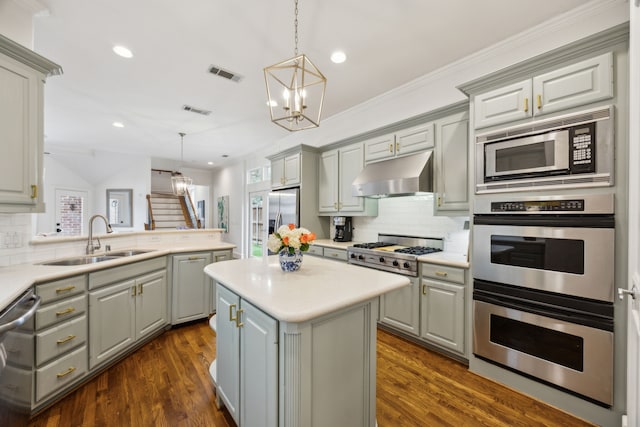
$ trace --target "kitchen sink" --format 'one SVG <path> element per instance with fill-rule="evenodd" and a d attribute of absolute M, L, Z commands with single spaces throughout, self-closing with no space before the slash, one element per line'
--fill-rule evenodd
<path fill-rule="evenodd" d="M 97 263 L 117 259 L 122 257 L 119 256 L 104 255 L 100 256 L 86 256 L 50 261 L 41 263 L 42 265 L 57 266 L 66 266 L 83 265 Z"/>
<path fill-rule="evenodd" d="M 120 257 L 125 257 L 137 255 L 147 253 L 152 251 L 150 250 L 138 250 L 134 249 L 132 250 L 125 250 L 109 252 L 108 251 L 105 255 L 107 256 Z"/>

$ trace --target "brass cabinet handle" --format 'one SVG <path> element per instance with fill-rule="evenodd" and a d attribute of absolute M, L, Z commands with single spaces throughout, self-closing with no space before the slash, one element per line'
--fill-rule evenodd
<path fill-rule="evenodd" d="M 57 340 L 57 344 L 62 344 L 72 340 L 76 338 L 76 335 L 69 335 L 65 338 Z"/>
<path fill-rule="evenodd" d="M 442 197 L 440 196 L 438 196 L 437 205 L 439 207 L 443 206 L 442 205 Z"/>
<path fill-rule="evenodd" d="M 243 324 L 245 323 L 241 322 L 241 314 L 245 311 L 242 309 L 238 309 L 237 312 L 235 322 L 236 320 L 236 326 L 239 328 L 243 326 L 245 325 Z"/>
<path fill-rule="evenodd" d="M 338 254 L 334 253 L 330 254 L 332 257 L 338 257 Z"/>
<path fill-rule="evenodd" d="M 389 146 L 389 152 L 392 153 L 393 151 L 393 143 L 390 143 Z"/>
<path fill-rule="evenodd" d="M 448 275 L 448 273 L 447 272 L 443 272 L 437 271 L 434 273 L 438 276 L 443 277 L 447 277 Z"/>
<path fill-rule="evenodd" d="M 233 309 L 237 308 L 236 307 L 236 304 L 231 304 L 229 307 L 229 321 L 233 322 L 234 321 L 238 322 L 237 321 L 237 314 L 235 318 L 234 319 L 233 313 Z"/>
<path fill-rule="evenodd" d="M 396 142 L 395 144 L 396 152 L 400 152 L 400 143 Z"/>
<path fill-rule="evenodd" d="M 77 369 L 74 367 L 70 367 L 65 371 L 56 375 L 58 377 L 56 378 L 61 378 L 74 372 Z"/>
<path fill-rule="evenodd" d="M 190 261 L 193 261 L 202 260 L 205 258 L 198 256 L 191 256 L 187 259 Z"/>
<path fill-rule="evenodd" d="M 542 107 L 542 101 L 541 96 L 539 93 L 537 96 L 537 107 L 539 111 Z"/>
<path fill-rule="evenodd" d="M 75 289 L 75 286 L 73 285 L 72 285 L 65 287 L 61 288 L 57 288 L 55 291 L 57 294 L 60 293 L 66 292 L 71 290 Z"/>
<path fill-rule="evenodd" d="M 336 202 L 334 202 L 334 209 L 337 210 L 338 210 L 338 203 Z"/>
<path fill-rule="evenodd" d="M 528 112 L 529 108 L 528 103 L 528 97 L 525 97 L 524 100 L 524 112 Z"/>
<path fill-rule="evenodd" d="M 424 283 L 422 286 L 422 293 L 423 295 L 427 295 L 427 287 Z"/>
<path fill-rule="evenodd" d="M 137 285 L 138 287 L 138 295 L 142 295 L 143 293 L 143 284 L 141 283 Z"/>
<path fill-rule="evenodd" d="M 57 316 L 65 315 L 71 313 L 75 311 L 75 308 L 71 307 L 64 310 L 57 312 L 56 313 Z"/>
<path fill-rule="evenodd" d="M 32 199 L 36 199 L 38 195 L 38 189 L 37 185 L 31 185 L 31 197 Z"/>
<path fill-rule="evenodd" d="M 134 284 L 131 288 L 131 296 L 134 297 L 136 296 L 136 287 Z"/>

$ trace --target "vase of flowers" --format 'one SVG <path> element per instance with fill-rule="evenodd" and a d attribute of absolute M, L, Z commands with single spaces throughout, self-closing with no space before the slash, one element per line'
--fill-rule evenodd
<path fill-rule="evenodd" d="M 307 251 L 311 242 L 315 241 L 316 235 L 305 228 L 296 228 L 294 224 L 280 226 L 277 231 L 269 236 L 267 244 L 270 251 L 278 253 L 282 271 L 297 271 L 300 267 L 302 263 L 302 252 Z"/>

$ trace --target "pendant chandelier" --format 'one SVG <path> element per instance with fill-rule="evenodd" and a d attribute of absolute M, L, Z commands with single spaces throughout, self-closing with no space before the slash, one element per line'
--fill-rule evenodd
<path fill-rule="evenodd" d="M 326 78 L 305 54 L 298 54 L 298 0 L 295 0 L 295 15 L 294 26 L 295 42 L 294 57 L 265 68 L 264 73 L 271 118 L 272 122 L 290 131 L 296 131 L 319 126 L 326 84 Z"/>
<path fill-rule="evenodd" d="M 188 193 L 188 189 L 192 183 L 192 179 L 183 175 L 179 172 L 173 172 L 171 178 L 173 194 L 179 196 L 183 196 Z M 182 167 L 183 163 L 183 139 L 186 134 L 180 131 L 179 135 L 181 138 L 181 162 L 180 166 Z"/>

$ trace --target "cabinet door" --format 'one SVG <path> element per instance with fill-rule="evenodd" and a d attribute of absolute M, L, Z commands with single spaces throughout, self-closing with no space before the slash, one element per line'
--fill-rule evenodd
<path fill-rule="evenodd" d="M 284 164 L 284 158 L 277 159 L 271 160 L 271 187 L 276 188 L 281 187 L 285 185 Z"/>
<path fill-rule="evenodd" d="M 222 402 L 230 413 L 235 422 L 239 425 L 239 407 L 240 399 L 239 395 L 240 379 L 240 353 L 239 330 L 235 322 L 240 303 L 239 296 L 218 284 L 216 288 L 217 296 L 216 349 L 217 395 L 218 403 Z"/>
<path fill-rule="evenodd" d="M 338 167 L 339 163 L 339 154 L 338 150 L 332 150 L 327 152 L 322 153 L 319 160 L 318 189 L 318 206 L 319 212 L 336 212 L 338 208 L 339 171 Z"/>
<path fill-rule="evenodd" d="M 411 334 L 417 336 L 419 335 L 419 318 L 420 314 L 419 307 L 420 298 L 419 291 L 419 278 L 411 278 L 410 285 L 385 294 L 380 297 L 380 321 L 393 327 Z"/>
<path fill-rule="evenodd" d="M 436 212 L 447 211 L 462 211 L 467 214 L 469 210 L 469 188 L 470 184 L 468 170 L 468 112 L 463 112 L 437 122 L 437 139 L 435 152 L 436 156 Z"/>
<path fill-rule="evenodd" d="M 94 291 L 89 293 L 89 322 L 90 352 L 89 356 L 90 368 L 95 367 L 102 362 L 110 359 L 135 342 L 135 301 L 137 292 L 135 280 L 130 280 Z"/>
<path fill-rule="evenodd" d="M 301 179 L 300 176 L 300 152 L 292 155 L 286 156 L 284 159 L 284 182 L 285 186 L 288 186 L 300 184 Z"/>
<path fill-rule="evenodd" d="M 212 262 L 219 262 L 229 260 L 233 259 L 232 258 L 232 251 L 230 250 L 224 250 L 222 251 L 214 251 L 213 254 L 213 258 Z"/>
<path fill-rule="evenodd" d="M 476 129 L 527 118 L 532 116 L 532 101 L 531 97 L 532 89 L 532 83 L 531 78 L 523 81 L 478 95 L 474 96 L 474 125 Z"/>
<path fill-rule="evenodd" d="M 39 188 L 39 170 L 42 166 L 42 108 L 43 76 L 26 66 L 0 55 L 0 115 L 2 122 L 0 129 L 0 140 L 4 146 L 0 162 L 0 211 L 5 211 L 1 205 L 24 205 L 24 210 L 17 206 L 15 212 L 32 212 L 43 211 L 43 207 L 38 207 L 41 197 L 42 188 Z"/>
<path fill-rule="evenodd" d="M 176 256 L 173 257 L 172 308 L 172 324 L 176 324 L 201 318 L 207 317 L 209 313 L 209 294 L 211 284 L 207 276 L 204 272 L 204 267 L 211 263 L 211 253 L 195 253 Z"/>
<path fill-rule="evenodd" d="M 402 155 L 424 150 L 434 147 L 434 124 L 431 122 L 401 130 L 396 133 L 396 155 Z"/>
<path fill-rule="evenodd" d="M 240 337 L 240 424 L 244 427 L 276 427 L 278 423 L 278 333 L 276 320 L 267 315 L 243 299 L 237 315 L 241 318 Z"/>
<path fill-rule="evenodd" d="M 168 323 L 168 314 L 167 305 L 168 295 L 166 271 L 162 271 L 136 279 L 136 339 L 142 338 L 148 334 L 155 331 L 164 326 Z"/>
<path fill-rule="evenodd" d="M 364 157 L 366 162 L 377 160 L 390 158 L 395 155 L 395 134 L 388 134 L 364 142 L 364 146 L 365 152 Z"/>
<path fill-rule="evenodd" d="M 533 79 L 533 91 L 535 99 L 534 115 L 554 112 L 613 97 L 613 54 L 610 52 L 603 55 L 593 58 L 538 76 Z"/>
<path fill-rule="evenodd" d="M 339 154 L 339 191 L 339 210 L 342 212 L 362 212 L 364 209 L 364 202 L 365 198 L 352 195 L 352 183 L 364 167 L 364 158 L 363 149 L 364 145 L 362 143 L 351 145 L 340 149 Z"/>
<path fill-rule="evenodd" d="M 422 279 L 422 328 L 421 337 L 433 343 L 454 351 L 464 354 L 464 325 L 465 321 L 464 302 L 464 286 L 445 282 Z"/>

